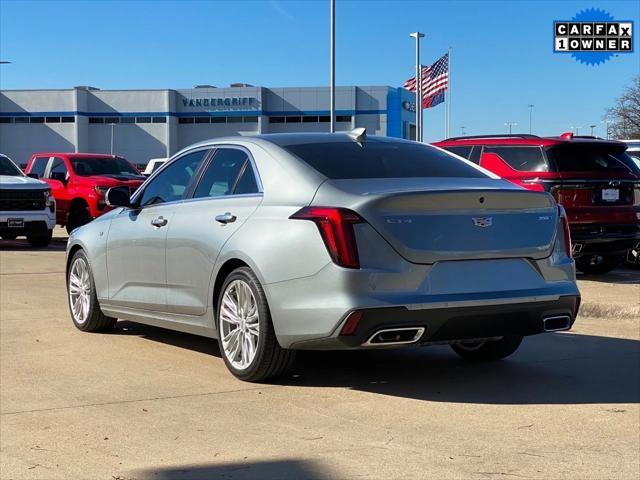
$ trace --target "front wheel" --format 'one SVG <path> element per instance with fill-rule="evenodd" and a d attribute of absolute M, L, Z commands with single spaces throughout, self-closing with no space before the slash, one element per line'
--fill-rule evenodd
<path fill-rule="evenodd" d="M 487 361 L 503 359 L 514 353 L 519 347 L 523 339 L 523 336 L 513 335 L 503 337 L 499 340 L 463 343 L 451 345 L 452 349 L 461 357 L 466 360 L 477 361 Z"/>
<path fill-rule="evenodd" d="M 227 367 L 233 375 L 244 381 L 257 382 L 280 376 L 286 372 L 293 360 L 295 352 L 281 348 L 275 335 L 265 294 L 259 281 L 251 269 L 247 267 L 242 267 L 233 271 L 225 280 L 218 302 L 217 314 L 218 340 L 222 357 Z"/>
<path fill-rule="evenodd" d="M 82 250 L 78 250 L 74 255 L 71 261 L 67 276 L 67 281 L 68 301 L 71 314 L 74 325 L 80 330 L 87 332 L 94 332 L 108 330 L 112 328 L 116 323 L 116 319 L 103 314 L 101 310 L 97 299 L 95 287 L 90 265 L 88 259 Z"/>
<path fill-rule="evenodd" d="M 53 230 L 45 230 L 47 231 L 36 233 L 28 234 L 27 239 L 32 247 L 41 248 L 47 247 L 50 243 L 52 238 Z"/>
<path fill-rule="evenodd" d="M 592 255 L 585 257 L 580 257 L 576 259 L 576 268 L 586 274 L 598 275 L 607 273 L 615 269 L 620 263 L 621 258 L 617 255 L 599 256 L 601 255 Z"/>
<path fill-rule="evenodd" d="M 92 221 L 92 218 L 87 204 L 83 202 L 76 202 L 72 207 L 69 214 L 66 226 L 66 231 L 70 234 L 74 229 L 84 225 Z"/>

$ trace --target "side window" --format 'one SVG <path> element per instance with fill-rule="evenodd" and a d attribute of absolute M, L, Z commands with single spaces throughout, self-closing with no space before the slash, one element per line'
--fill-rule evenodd
<path fill-rule="evenodd" d="M 474 146 L 470 156 L 469 156 L 468 160 L 474 163 L 479 164 L 480 162 L 482 147 L 480 146 Z"/>
<path fill-rule="evenodd" d="M 446 146 L 448 147 L 443 147 L 444 149 L 453 153 L 466 159 L 470 159 L 469 158 L 472 148 L 471 146 Z"/>
<path fill-rule="evenodd" d="M 58 157 L 54 157 L 50 170 L 49 174 L 49 178 L 54 178 L 54 176 L 58 178 L 62 177 L 63 174 L 65 179 L 68 175 L 68 169 L 63 159 Z"/>
<path fill-rule="evenodd" d="M 36 157 L 32 163 L 29 173 L 36 174 L 41 179 L 44 175 L 45 171 L 49 158 L 50 157 Z"/>
<path fill-rule="evenodd" d="M 493 153 L 499 156 L 510 166 L 514 169 L 520 171 L 526 171 L 539 172 L 548 171 L 548 166 L 544 158 L 541 148 L 537 147 L 500 147 L 484 146 L 484 153 Z"/>
<path fill-rule="evenodd" d="M 182 199 L 185 192 L 200 164 L 208 152 L 208 150 L 200 150 L 200 151 L 189 153 L 175 160 L 161 172 L 147 185 L 142 193 L 138 203 L 142 207 L 147 205 L 170 202 Z"/>
<path fill-rule="evenodd" d="M 211 197 L 215 197 L 233 194 L 248 193 L 253 193 L 257 192 L 257 186 L 249 158 L 246 152 L 240 149 L 224 148 L 220 148 L 216 152 L 195 191 L 194 198 Z"/>

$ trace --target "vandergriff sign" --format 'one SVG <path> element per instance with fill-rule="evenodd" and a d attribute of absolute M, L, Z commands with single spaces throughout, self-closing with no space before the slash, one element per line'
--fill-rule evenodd
<path fill-rule="evenodd" d="M 227 97 L 223 98 L 209 97 L 197 97 L 193 98 L 182 98 L 183 107 L 192 107 L 196 108 L 207 107 L 219 108 L 232 107 L 253 107 L 257 106 L 258 102 L 257 98 L 253 97 Z"/>

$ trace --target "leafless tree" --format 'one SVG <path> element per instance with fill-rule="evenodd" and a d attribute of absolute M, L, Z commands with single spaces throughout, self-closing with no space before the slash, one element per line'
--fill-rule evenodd
<path fill-rule="evenodd" d="M 633 80 L 631 84 L 616 101 L 614 106 L 608 109 L 605 118 L 608 122 L 609 134 L 610 138 L 623 139 L 640 139 L 640 76 L 636 76 Z"/>

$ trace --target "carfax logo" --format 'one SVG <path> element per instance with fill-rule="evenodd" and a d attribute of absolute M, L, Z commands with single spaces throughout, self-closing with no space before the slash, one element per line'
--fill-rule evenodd
<path fill-rule="evenodd" d="M 588 9 L 577 14 L 571 20 L 559 21 L 554 21 L 554 53 L 570 53 L 575 59 L 584 64 L 595 65 L 605 62 L 616 54 L 633 52 L 634 30 L 633 20 L 616 21 L 609 13 L 599 9 Z"/>

